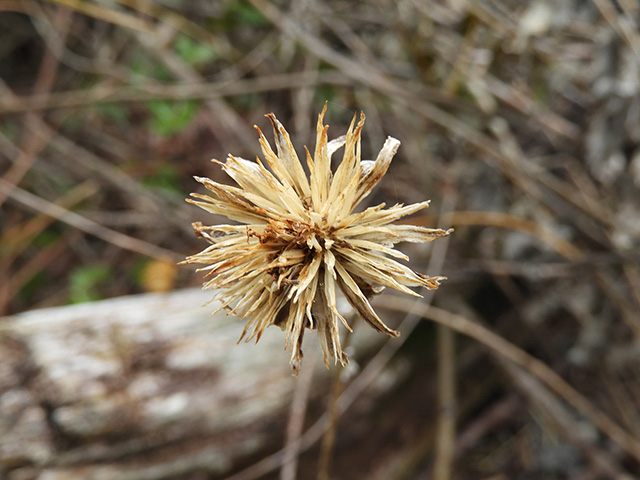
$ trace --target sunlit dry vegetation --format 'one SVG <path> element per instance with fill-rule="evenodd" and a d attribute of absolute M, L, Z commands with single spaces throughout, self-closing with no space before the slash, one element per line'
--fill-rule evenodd
<path fill-rule="evenodd" d="M 252 0 L 0 0 L 0 315 L 137 293 L 169 291 L 199 285 L 201 278 L 175 263 L 203 247 L 189 225 L 203 216 L 183 198 L 197 187 L 193 175 L 231 183 L 211 158 L 222 160 L 230 153 L 252 160 L 258 154 L 256 124 L 267 133 L 269 111 L 285 124 L 302 159 L 302 144 L 314 148 L 316 115 L 327 101 L 326 121 L 336 135 L 344 135 L 355 112 L 363 111 L 367 118 L 362 141 L 362 158 L 373 159 L 389 134 L 402 144 L 385 178 L 362 206 L 432 201 L 430 209 L 405 220 L 428 228 L 455 228 L 455 234 L 430 245 L 403 245 L 414 271 L 449 279 L 418 302 L 386 293 L 372 301 L 383 320 L 402 335 L 362 358 L 344 387 L 360 388 L 358 400 L 340 403 L 333 460 L 319 461 L 334 479 L 632 479 L 640 475 L 640 5 L 632 0 L 547 1 L 449 0 L 282 1 Z M 265 421 L 264 436 L 277 425 L 276 442 L 217 471 L 196 464 L 152 478 L 295 478 L 291 454 L 258 463 L 284 446 L 287 411 Z M 55 458 L 44 461 L 0 450 L 0 474 L 14 480 L 58 465 Z M 300 450 L 296 478 L 315 478 L 320 447 L 311 443 Z M 323 413 L 329 387 L 311 392 L 308 423 Z M 128 440 L 95 435 L 86 441 L 114 446 Z M 55 447 L 69 454 L 79 437 L 64 437 Z M 166 444 L 130 451 L 155 457 Z M 12 384 L 0 383 L 0 404 L 5 401 Z M 195 442 L 188 432 L 170 442 Z M 10 432 L 9 420 L 2 419 L 0 432 Z"/>

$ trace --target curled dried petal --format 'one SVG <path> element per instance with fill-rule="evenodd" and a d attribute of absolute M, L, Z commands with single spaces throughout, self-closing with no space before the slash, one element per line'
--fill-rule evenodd
<path fill-rule="evenodd" d="M 340 342 L 340 325 L 350 329 L 346 319 L 338 312 L 336 290 L 340 290 L 357 313 L 376 330 L 395 337 L 400 333 L 385 325 L 367 300 L 387 286 L 417 296 L 409 287 L 437 288 L 444 277 L 429 277 L 416 272 L 393 258 L 408 260 L 407 256 L 392 247 L 399 242 L 428 242 L 448 235 L 453 231 L 406 225 L 393 225 L 394 221 L 427 207 L 429 202 L 385 208 L 384 203 L 354 214 L 353 208 L 366 197 L 385 174 L 400 144 L 395 138 L 388 137 L 375 161 L 361 161 L 361 136 L 365 116 L 354 117 L 346 135 L 328 141 L 328 127 L 323 124 L 326 106 L 318 117 L 316 143 L 313 158 L 305 146 L 308 178 L 287 132 L 273 114 L 266 115 L 273 127 L 276 149 L 275 153 L 263 133 L 257 128 L 265 165 L 259 159 L 256 163 L 229 155 L 225 163 L 216 162 L 239 186 L 224 185 L 203 177 L 195 178 L 209 190 L 209 195 L 194 194 L 188 201 L 208 211 L 245 224 L 208 226 L 194 223 L 194 232 L 211 244 L 201 252 L 188 258 L 183 263 L 202 264 L 207 279 L 203 288 L 218 290 L 213 299 L 221 303 L 218 307 L 247 320 L 241 339 L 258 341 L 266 326 L 277 325 L 286 332 L 286 347 L 291 351 L 291 363 L 294 373 L 298 373 L 302 359 L 302 345 L 305 329 L 315 329 L 327 365 L 330 358 L 344 365 L 349 362 Z M 345 152 L 334 174 L 331 169 L 331 156 L 342 146 Z"/>

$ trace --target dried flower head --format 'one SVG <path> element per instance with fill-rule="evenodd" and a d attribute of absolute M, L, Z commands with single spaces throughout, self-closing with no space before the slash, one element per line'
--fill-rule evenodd
<path fill-rule="evenodd" d="M 392 247 L 399 242 L 428 242 L 447 235 L 453 231 L 390 223 L 429 206 L 426 202 L 406 206 L 398 204 L 388 209 L 382 203 L 355 214 L 354 209 L 371 191 L 386 172 L 401 142 L 389 136 L 375 161 L 361 161 L 360 137 L 364 121 L 363 113 L 357 125 L 355 115 L 346 135 L 329 141 L 323 119 L 327 105 L 318 117 L 316 145 L 313 159 L 305 146 L 308 177 L 291 143 L 289 135 L 273 114 L 266 115 L 273 125 L 277 155 L 258 127 L 259 141 L 268 169 L 259 158 L 254 162 L 230 155 L 224 164 L 215 160 L 239 187 L 220 184 L 206 178 L 194 177 L 212 193 L 208 195 L 192 194 L 195 200 L 187 200 L 209 212 L 222 215 L 243 225 L 204 226 L 200 223 L 193 223 L 194 231 L 210 243 L 209 247 L 183 262 L 208 265 L 198 270 L 209 272 L 203 288 L 219 290 L 214 299 L 231 313 L 248 320 L 241 337 L 258 341 L 266 326 L 277 325 L 286 332 L 285 348 L 290 348 L 292 369 L 297 373 L 302 359 L 302 342 L 305 329 L 316 329 L 326 365 L 330 356 L 344 365 L 349 363 L 340 345 L 339 321 L 351 329 L 336 307 L 336 285 L 362 318 L 377 330 L 396 337 L 399 333 L 386 326 L 371 307 L 368 298 L 388 286 L 409 294 L 419 296 L 407 287 L 420 286 L 435 290 L 445 277 L 429 277 L 415 272 L 392 258 L 409 258 Z M 331 156 L 341 147 L 345 149 L 340 165 L 332 173 Z"/>

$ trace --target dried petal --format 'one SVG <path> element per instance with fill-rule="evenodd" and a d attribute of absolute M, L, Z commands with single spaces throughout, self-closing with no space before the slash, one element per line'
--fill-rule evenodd
<path fill-rule="evenodd" d="M 415 272 L 391 257 L 408 260 L 407 256 L 392 247 L 399 242 L 428 242 L 448 235 L 453 231 L 390 223 L 428 206 L 429 201 L 411 205 L 396 205 L 386 210 L 384 203 L 354 214 L 353 208 L 368 195 L 386 172 L 400 144 L 399 140 L 389 137 L 375 161 L 362 161 L 360 147 L 364 116 L 354 117 L 346 135 L 330 141 L 323 120 L 327 105 L 318 117 L 316 143 L 313 158 L 305 147 L 309 178 L 305 173 L 287 132 L 273 114 L 267 115 L 273 127 L 277 154 L 259 129 L 259 141 L 267 168 L 258 159 L 256 163 L 229 155 L 225 163 L 217 162 L 239 187 L 224 185 L 202 177 L 195 178 L 212 193 L 208 195 L 195 194 L 188 201 L 208 211 L 245 224 L 208 226 L 194 222 L 194 232 L 211 244 L 198 254 L 188 257 L 184 263 L 204 264 L 200 270 L 207 273 L 204 288 L 217 290 L 213 300 L 221 302 L 219 308 L 247 320 L 241 338 L 258 341 L 266 326 L 277 325 L 286 332 L 285 346 L 291 350 L 291 366 L 297 374 L 302 360 L 302 340 L 306 328 L 316 329 L 326 365 L 331 357 L 345 366 L 349 361 L 341 346 L 339 324 L 351 329 L 337 308 L 336 288 L 340 289 L 357 313 L 376 330 L 396 337 L 399 333 L 383 324 L 366 297 L 379 293 L 386 286 L 417 296 L 409 287 L 437 288 L 444 277 L 429 277 Z M 345 152 L 334 174 L 331 170 L 331 156 L 342 146 Z"/>

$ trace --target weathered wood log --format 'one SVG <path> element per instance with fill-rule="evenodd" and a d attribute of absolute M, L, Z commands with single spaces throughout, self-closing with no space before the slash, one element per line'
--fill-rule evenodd
<path fill-rule="evenodd" d="M 281 426 L 296 381 L 292 375 L 282 333 L 276 328 L 268 329 L 258 345 L 237 343 L 244 321 L 220 313 L 208 316 L 215 306 L 202 307 L 212 294 L 196 289 L 163 294 L 149 294 L 35 311 L 0 319 L 0 477 L 12 480 L 42 479 L 51 480 L 97 479 L 144 480 L 170 478 L 198 471 L 223 474 L 241 458 L 259 453 L 275 441 L 282 442 L 282 428 L 270 428 L 277 417 Z M 318 368 L 313 396 L 324 395 L 329 374 L 317 356 L 314 367 L 308 358 L 303 368 Z M 385 337 L 363 328 L 354 336 L 355 348 L 364 350 Z M 317 347 L 314 333 L 305 346 L 309 350 Z"/>

